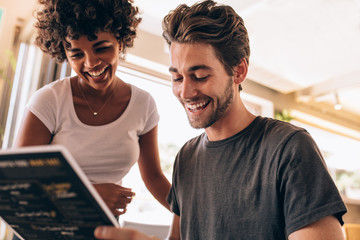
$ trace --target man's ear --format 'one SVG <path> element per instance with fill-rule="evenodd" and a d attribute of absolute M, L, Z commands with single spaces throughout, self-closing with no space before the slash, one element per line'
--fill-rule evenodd
<path fill-rule="evenodd" d="M 237 84 L 241 84 L 245 79 L 247 75 L 248 69 L 248 65 L 245 59 L 246 58 L 243 58 L 240 63 L 236 66 L 234 68 L 234 82 Z"/>

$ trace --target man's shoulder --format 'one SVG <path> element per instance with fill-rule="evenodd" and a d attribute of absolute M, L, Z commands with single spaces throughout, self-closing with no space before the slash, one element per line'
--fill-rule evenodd
<path fill-rule="evenodd" d="M 289 122 L 281 121 L 283 120 L 278 120 L 273 118 L 263 117 L 257 117 L 255 125 L 255 128 L 257 128 L 267 134 L 292 134 L 297 132 L 306 131 L 304 128 L 295 125 Z"/>
<path fill-rule="evenodd" d="M 303 128 L 295 125 L 291 123 L 271 118 L 263 117 L 257 117 L 255 124 L 252 128 L 252 132 L 251 136 L 257 139 L 262 141 L 262 143 L 266 143 L 272 146 L 274 145 L 278 146 L 279 144 L 288 142 L 291 139 L 302 138 L 306 138 L 306 139 L 310 137 L 309 133 Z"/>
<path fill-rule="evenodd" d="M 204 141 L 206 139 L 206 135 L 205 132 L 197 136 L 192 138 L 186 142 L 185 143 L 180 150 L 181 151 L 185 151 L 193 149 L 199 146 L 203 140 Z"/>

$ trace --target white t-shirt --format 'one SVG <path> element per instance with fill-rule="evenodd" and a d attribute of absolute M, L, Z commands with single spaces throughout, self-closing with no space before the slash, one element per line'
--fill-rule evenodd
<path fill-rule="evenodd" d="M 96 183 L 116 183 L 120 184 L 122 179 L 137 161 L 139 157 L 139 146 L 138 141 L 139 137 L 152 129 L 158 124 L 159 116 L 154 99 L 149 93 L 141 89 L 131 85 L 131 97 L 128 106 L 120 117 L 116 120 L 108 124 L 99 126 L 92 126 L 82 123 L 77 116 L 74 107 L 70 82 L 70 78 L 65 78 L 51 83 L 43 87 L 33 94 L 28 103 L 27 108 L 40 119 L 54 136 L 51 144 L 59 144 L 64 146 L 69 150 L 91 182 Z"/>

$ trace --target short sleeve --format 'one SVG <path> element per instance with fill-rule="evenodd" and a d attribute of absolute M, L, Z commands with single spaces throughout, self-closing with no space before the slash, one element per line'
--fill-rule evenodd
<path fill-rule="evenodd" d="M 138 136 L 144 135 L 145 134 L 154 128 L 158 123 L 160 119 L 155 100 L 154 99 L 150 93 L 131 84 L 133 93 L 132 94 L 136 95 L 135 100 L 136 98 L 135 103 L 133 107 L 135 107 L 135 111 L 138 111 L 137 117 L 141 118 L 142 124 L 143 126 L 141 131 L 138 131 Z"/>
<path fill-rule="evenodd" d="M 56 113 L 56 97 L 49 86 L 46 85 L 40 89 L 35 92 L 30 98 L 26 106 L 26 108 L 36 116 L 48 129 L 51 133 L 55 133 Z"/>
<path fill-rule="evenodd" d="M 176 215 L 180 216 L 180 211 L 176 195 L 176 190 L 178 175 L 178 171 L 179 153 L 176 157 L 174 164 L 173 170 L 172 183 L 169 194 L 168 193 L 167 200 L 168 204 L 169 202 L 170 208 Z"/>
<path fill-rule="evenodd" d="M 338 191 L 328 171 L 319 149 L 314 141 L 306 131 L 298 131 L 292 136 L 284 146 L 281 159 L 278 175 L 280 178 L 280 193 L 283 197 L 284 209 L 284 214 L 286 225 L 286 232 L 287 236 L 291 233 L 324 217 L 333 215 L 338 218 L 339 222 L 343 225 L 342 215 L 346 213 L 346 208 Z"/>

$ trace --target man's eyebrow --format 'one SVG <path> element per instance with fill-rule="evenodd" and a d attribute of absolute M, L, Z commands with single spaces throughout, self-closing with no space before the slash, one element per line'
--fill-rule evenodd
<path fill-rule="evenodd" d="M 212 68 L 206 65 L 195 65 L 197 66 L 193 66 L 189 68 L 188 69 L 189 72 L 193 72 L 201 69 L 209 70 L 213 69 Z M 177 69 L 173 67 L 169 67 L 169 72 L 173 72 L 177 73 L 178 71 Z"/>
<path fill-rule="evenodd" d="M 179 71 L 177 69 L 173 67 L 169 67 L 169 72 L 173 72 L 177 73 Z"/>
<path fill-rule="evenodd" d="M 212 68 L 206 65 L 197 65 L 192 67 L 191 67 L 187 70 L 190 72 L 191 72 L 202 69 L 207 70 L 213 69 Z"/>

